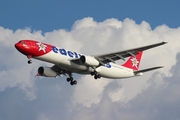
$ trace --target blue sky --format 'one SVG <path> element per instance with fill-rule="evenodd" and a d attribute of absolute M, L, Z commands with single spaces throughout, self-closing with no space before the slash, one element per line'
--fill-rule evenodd
<path fill-rule="evenodd" d="M 179 8 L 180 1 L 176 0 L 169 1 L 165 1 L 159 0 L 160 1 L 150 0 L 140 0 L 136 1 L 132 0 L 116 0 L 112 1 L 108 0 L 104 1 L 105 0 L 98 0 L 100 1 L 94 0 L 89 1 L 87 0 L 67 0 L 69 1 L 63 0 L 17 0 L 19 1 L 11 0 L 0 0 L 0 25 L 6 28 L 15 30 L 21 28 L 29 27 L 34 30 L 41 30 L 44 32 L 51 31 L 55 29 L 71 29 L 72 24 L 77 20 L 81 19 L 85 17 L 93 17 L 95 21 L 101 22 L 109 18 L 116 18 L 121 21 L 127 18 L 134 19 L 137 23 L 141 23 L 142 21 L 146 21 L 151 24 L 152 29 L 159 25 L 165 24 L 171 27 L 178 27 L 180 24 L 180 19 L 179 15 L 180 7 Z"/>

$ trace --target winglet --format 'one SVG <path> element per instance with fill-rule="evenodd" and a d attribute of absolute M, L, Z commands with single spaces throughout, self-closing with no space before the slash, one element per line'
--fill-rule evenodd
<path fill-rule="evenodd" d="M 169 42 L 163 41 L 164 45 L 165 44 Z"/>
<path fill-rule="evenodd" d="M 158 46 L 166 44 L 168 42 L 163 41 L 163 42 L 153 44 L 141 47 L 137 50 L 141 51 L 144 51 Z"/>

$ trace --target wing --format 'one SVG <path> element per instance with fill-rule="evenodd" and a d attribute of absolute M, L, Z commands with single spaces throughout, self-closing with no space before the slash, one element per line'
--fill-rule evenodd
<path fill-rule="evenodd" d="M 100 61 L 101 64 L 111 62 L 115 62 L 115 61 L 120 59 L 125 60 L 126 57 L 134 56 L 139 53 L 137 52 L 140 51 L 144 51 L 148 49 L 162 45 L 168 43 L 166 42 L 160 42 L 162 43 L 158 43 L 154 44 L 141 47 L 131 49 L 118 52 L 111 53 L 107 54 L 98 55 L 94 56 L 98 61 Z"/>
<path fill-rule="evenodd" d="M 66 76 L 68 72 L 68 71 L 65 70 L 56 65 L 54 65 L 50 68 L 54 71 L 57 72 L 59 76 L 61 75 L 65 75 Z"/>

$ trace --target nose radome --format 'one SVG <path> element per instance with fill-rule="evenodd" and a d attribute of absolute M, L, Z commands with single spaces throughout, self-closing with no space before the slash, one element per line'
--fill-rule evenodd
<path fill-rule="evenodd" d="M 17 50 L 23 54 L 26 54 L 24 55 L 28 54 L 28 51 L 27 46 L 23 45 L 22 42 L 19 42 L 14 45 Z"/>
<path fill-rule="evenodd" d="M 17 43 L 14 45 L 17 50 L 19 47 L 19 43 Z"/>
<path fill-rule="evenodd" d="M 14 45 L 17 50 L 20 50 L 22 47 L 23 46 L 19 43 L 17 43 Z"/>
<path fill-rule="evenodd" d="M 16 49 L 20 52 L 21 52 L 25 51 L 25 47 L 19 42 L 20 43 L 17 43 L 14 45 Z"/>

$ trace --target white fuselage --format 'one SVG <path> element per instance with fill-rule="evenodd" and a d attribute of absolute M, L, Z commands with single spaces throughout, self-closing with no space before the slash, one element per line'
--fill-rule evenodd
<path fill-rule="evenodd" d="M 77 73 L 82 74 L 90 74 L 94 69 L 90 66 L 89 66 L 82 64 L 75 64 L 77 63 L 70 61 L 72 60 L 79 59 L 79 58 L 81 54 L 77 54 L 75 51 L 73 54 L 67 54 L 65 55 L 58 52 L 59 53 L 55 53 L 54 51 L 52 51 L 46 54 L 35 58 L 36 59 L 44 61 L 55 64 L 56 65 L 63 69 L 68 71 Z M 109 63 L 104 66 L 97 67 L 96 70 L 102 77 L 115 79 L 131 77 L 135 76 L 133 70 L 129 68 L 124 67 L 113 63 Z"/>

